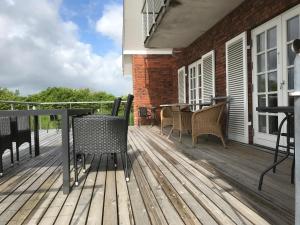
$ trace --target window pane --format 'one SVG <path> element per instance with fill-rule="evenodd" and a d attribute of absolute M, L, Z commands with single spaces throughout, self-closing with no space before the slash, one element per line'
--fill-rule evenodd
<path fill-rule="evenodd" d="M 266 116 L 264 115 L 260 115 L 258 116 L 259 128 L 259 132 L 267 133 L 266 132 Z"/>
<path fill-rule="evenodd" d="M 199 87 L 202 87 L 201 80 L 201 76 L 199 76 L 198 79 L 198 83 Z"/>
<path fill-rule="evenodd" d="M 199 98 L 201 101 L 202 97 L 202 91 L 200 87 L 199 89 Z"/>
<path fill-rule="evenodd" d="M 265 75 L 259 75 L 257 76 L 258 88 L 258 92 L 265 92 Z"/>
<path fill-rule="evenodd" d="M 260 33 L 262 34 L 257 35 L 257 52 L 260 52 L 264 50 L 265 48 L 265 33 Z"/>
<path fill-rule="evenodd" d="M 257 70 L 258 74 L 260 72 L 264 72 L 265 70 L 265 54 L 260 54 L 262 55 L 258 55 L 257 58 Z"/>
<path fill-rule="evenodd" d="M 271 94 L 269 95 L 268 96 L 268 106 L 271 107 L 277 107 L 278 105 L 277 94 Z"/>
<path fill-rule="evenodd" d="M 288 71 L 288 88 L 289 90 L 293 90 L 294 88 L 294 68 L 289 68 Z"/>
<path fill-rule="evenodd" d="M 272 28 L 267 31 L 267 47 L 268 49 L 273 48 L 277 46 L 276 41 L 277 41 L 276 34 L 276 27 Z"/>
<path fill-rule="evenodd" d="M 269 134 L 274 134 L 275 136 L 278 132 L 278 117 L 276 116 L 269 116 Z"/>
<path fill-rule="evenodd" d="M 294 65 L 294 60 L 296 55 L 293 51 L 292 48 L 292 44 L 288 44 L 290 45 L 287 45 L 287 51 L 288 61 L 288 65 Z"/>
<path fill-rule="evenodd" d="M 201 64 L 198 64 L 198 75 L 201 75 Z"/>
<path fill-rule="evenodd" d="M 277 72 L 271 72 L 273 73 L 269 73 L 268 76 L 268 91 L 277 91 Z"/>
<path fill-rule="evenodd" d="M 287 21 L 287 41 L 291 41 L 297 38 L 299 38 L 299 16 L 297 16 L 292 18 Z"/>
<path fill-rule="evenodd" d="M 266 105 L 266 95 L 258 95 L 258 107 L 265 107 Z"/>
<path fill-rule="evenodd" d="M 277 50 L 273 50 L 267 53 L 267 54 L 268 70 L 272 70 L 277 68 Z"/>

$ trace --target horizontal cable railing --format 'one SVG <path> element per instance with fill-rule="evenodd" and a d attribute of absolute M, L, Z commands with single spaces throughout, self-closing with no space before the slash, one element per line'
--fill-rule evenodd
<path fill-rule="evenodd" d="M 144 3 L 142 10 L 142 17 L 143 29 L 144 41 L 149 36 L 154 25 L 156 24 L 157 20 L 156 20 L 161 10 L 165 5 L 166 0 L 145 0 Z"/>
<path fill-rule="evenodd" d="M 110 114 L 114 101 L 87 101 L 75 102 L 71 101 L 65 102 L 28 102 L 20 101 L 4 100 L 0 100 L 0 110 L 19 110 L 23 109 L 27 110 L 38 109 L 47 109 L 52 108 L 56 109 L 71 108 L 89 108 L 93 109 L 94 113 L 97 114 Z M 40 129 L 46 128 L 49 121 L 49 120 L 48 116 L 41 116 L 39 117 L 40 123 Z M 121 101 L 121 103 L 119 115 L 123 115 L 124 108 L 126 101 Z M 133 123 L 133 116 L 131 112 L 130 122 L 131 126 Z"/>

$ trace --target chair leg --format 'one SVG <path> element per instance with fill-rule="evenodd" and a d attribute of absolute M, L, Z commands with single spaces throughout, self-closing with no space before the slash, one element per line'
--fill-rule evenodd
<path fill-rule="evenodd" d="M 224 137 L 223 136 L 222 134 L 220 137 L 220 138 L 222 142 L 224 148 L 227 148 Z"/>
<path fill-rule="evenodd" d="M 124 155 L 125 157 L 125 177 L 127 183 L 129 180 L 128 165 L 128 156 L 126 151 Z"/>
<path fill-rule="evenodd" d="M 11 145 L 10 151 L 11 161 L 11 165 L 15 164 L 14 163 L 13 154 L 13 149 Z"/>
<path fill-rule="evenodd" d="M 114 165 L 115 168 L 117 168 L 117 157 L 116 153 L 113 153 Z"/>
<path fill-rule="evenodd" d="M 32 155 L 32 144 L 30 139 L 29 144 L 29 151 L 31 157 Z"/>
<path fill-rule="evenodd" d="M 2 161 L 3 151 L 1 155 L 0 166 L 0 176 L 3 176 L 3 166 Z"/>
<path fill-rule="evenodd" d="M 179 142 L 182 143 L 182 133 L 183 132 L 179 131 Z"/>
<path fill-rule="evenodd" d="M 85 154 L 82 154 L 82 161 L 83 169 L 83 173 L 87 172 L 86 171 L 86 158 Z"/>
<path fill-rule="evenodd" d="M 16 159 L 18 163 L 19 161 L 19 146 L 17 141 L 16 143 Z"/>
<path fill-rule="evenodd" d="M 75 186 L 78 186 L 78 172 L 77 159 L 77 155 L 75 155 L 77 154 L 73 155 L 74 166 L 75 178 Z M 75 153 L 75 148 L 74 151 Z M 74 146 L 73 147 L 74 149 Z"/>
<path fill-rule="evenodd" d="M 192 136 L 192 146 L 194 149 L 195 145 L 195 138 L 196 137 Z"/>
<path fill-rule="evenodd" d="M 294 153 L 292 166 L 291 171 L 291 183 L 294 184 L 295 174 L 295 153 Z"/>

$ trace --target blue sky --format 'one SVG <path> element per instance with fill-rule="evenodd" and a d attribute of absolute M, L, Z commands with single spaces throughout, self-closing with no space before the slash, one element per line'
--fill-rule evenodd
<path fill-rule="evenodd" d="M 119 0 L 112 1 L 98 0 L 64 0 L 61 7 L 60 12 L 61 15 L 64 20 L 70 20 L 77 24 L 80 29 L 80 34 L 79 32 L 80 40 L 83 42 L 92 44 L 93 49 L 95 53 L 100 54 L 105 54 L 109 52 L 113 49 L 117 50 L 121 52 L 121 47 L 116 45 L 111 39 L 107 37 L 96 32 L 94 28 L 97 21 L 103 14 L 105 11 L 105 6 L 108 5 L 117 4 L 121 5 L 123 1 Z"/>
<path fill-rule="evenodd" d="M 48 87 L 56 86 L 74 88 L 89 88 L 96 91 L 105 91 L 117 95 L 124 95 L 132 92 L 132 82 L 131 77 L 124 77 L 122 73 L 122 57 L 121 53 L 122 37 L 123 4 L 121 0 L 28 0 L 0 0 L 0 81 L 1 87 L 6 87 L 12 90 L 18 89 L 22 95 L 26 95 L 38 92 Z"/>

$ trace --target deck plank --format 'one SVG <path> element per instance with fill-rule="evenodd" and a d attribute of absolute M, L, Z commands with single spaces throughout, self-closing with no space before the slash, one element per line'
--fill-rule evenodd
<path fill-rule="evenodd" d="M 103 213 L 103 224 L 112 225 L 117 225 L 118 223 L 118 216 L 117 218 L 118 212 L 117 207 L 116 186 L 116 176 L 113 157 L 110 154 L 108 157 L 106 184 L 105 191 L 105 197 Z"/>
<path fill-rule="evenodd" d="M 154 136 L 148 132 L 147 132 L 153 140 L 157 143 L 164 143 L 164 151 L 168 153 L 172 157 L 177 159 L 179 163 L 177 164 L 180 166 L 182 165 L 198 177 L 206 185 L 217 194 L 230 204 L 233 208 L 239 212 L 250 221 L 255 224 L 263 224 L 267 222 L 259 215 L 257 210 L 252 206 L 255 204 L 250 204 L 245 201 L 241 198 L 240 198 L 235 194 L 235 188 L 218 176 L 217 176 L 206 168 L 191 160 L 182 154 L 174 150 L 173 152 L 174 146 L 169 146 L 170 142 L 164 140 L 159 138 L 159 135 Z M 270 216 L 274 216 L 272 224 L 276 222 L 276 224 L 284 224 L 288 223 L 279 215 L 281 214 L 278 210 L 277 213 Z M 263 203 L 263 199 L 261 201 L 264 205 L 267 203 Z M 267 209 L 271 210 L 272 208 Z M 258 201 L 258 199 L 255 200 Z"/>
<path fill-rule="evenodd" d="M 117 160 L 116 181 L 118 209 L 118 215 L 119 225 L 134 225 L 133 213 L 132 210 L 130 202 L 129 195 L 125 178 L 123 162 L 122 158 L 120 154 L 117 155 Z"/>
<path fill-rule="evenodd" d="M 84 174 L 82 169 L 81 168 L 79 175 L 79 185 L 77 186 L 73 186 L 72 190 L 68 196 L 57 217 L 54 224 L 58 225 L 65 224 L 69 224 L 72 219 L 73 216 L 78 203 L 84 186 L 86 181 L 87 177 L 88 174 Z M 94 157 L 87 157 L 86 162 L 86 168 L 88 171 L 93 161 Z"/>
<path fill-rule="evenodd" d="M 103 155 L 100 160 L 99 162 L 100 164 L 97 173 L 97 175 L 94 188 L 91 199 L 91 203 L 87 220 L 87 224 L 96 225 L 101 225 L 102 223 L 103 212 L 104 200 L 104 194 L 105 188 L 107 161 L 107 155 Z"/>
<path fill-rule="evenodd" d="M 99 164 L 99 157 L 95 156 L 91 166 L 89 170 L 86 171 L 87 175 L 86 181 L 85 182 L 79 199 L 74 213 L 71 222 L 71 224 L 81 225 L 86 223 L 87 218 L 89 209 L 90 207 L 91 199 L 92 195 L 91 194 L 93 191 L 96 178 Z"/>
<path fill-rule="evenodd" d="M 42 131 L 40 136 L 41 154 L 37 157 L 30 157 L 27 144 L 20 148 L 21 161 L 10 168 L 9 161 L 9 154 L 5 154 L 5 175 L 0 178 L 0 224 L 42 224 L 47 225 L 51 224 L 134 225 L 178 225 L 191 224 L 262 225 L 266 224 L 283 225 L 289 225 L 293 224 L 292 214 L 294 209 L 290 208 L 292 212 L 281 209 L 294 197 L 293 188 L 285 182 L 289 177 L 289 165 L 283 164 L 279 169 L 277 174 L 267 177 L 265 184 L 266 191 L 256 195 L 254 190 L 250 194 L 242 190 L 243 184 L 237 183 L 244 181 L 246 185 L 252 187 L 246 179 L 254 180 L 255 174 L 259 172 L 272 157 L 270 154 L 251 149 L 247 147 L 240 147 L 236 144 L 230 144 L 228 150 L 224 150 L 217 144 L 203 141 L 194 149 L 189 146 L 188 137 L 184 137 L 184 143 L 180 144 L 173 138 L 169 139 L 159 134 L 159 129 L 147 127 L 129 127 L 129 139 L 130 181 L 126 183 L 124 173 L 124 158 L 117 156 L 117 168 L 114 168 L 114 163 L 110 155 L 94 156 L 90 155 L 87 160 L 88 170 L 84 175 L 80 169 L 80 185 L 76 187 L 67 195 L 63 194 L 62 187 L 62 169 L 60 153 L 61 149 L 61 136 L 54 131 L 46 132 Z M 276 193 L 280 195 L 279 200 L 272 206 L 272 199 Z M 257 159 L 257 168 L 249 161 Z M 278 201 L 286 196 L 282 206 Z M 282 187 L 286 187 L 287 192 L 285 196 Z M 240 158 L 246 160 L 244 166 Z M 71 172 L 71 180 L 75 179 Z M 279 187 L 271 187 L 274 183 Z M 270 186 L 270 192 L 265 194 Z"/>

